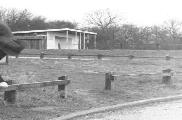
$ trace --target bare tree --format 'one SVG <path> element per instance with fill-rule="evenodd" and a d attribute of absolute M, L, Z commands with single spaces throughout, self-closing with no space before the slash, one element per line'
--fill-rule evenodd
<path fill-rule="evenodd" d="M 98 33 L 97 36 L 97 44 L 99 49 L 111 49 L 112 47 L 112 42 L 116 40 L 115 35 L 116 32 L 118 27 L 119 27 L 119 22 L 121 21 L 120 17 L 115 14 L 108 9 L 103 9 L 105 10 L 97 10 L 88 14 L 86 17 L 86 21 L 89 25 L 90 28 L 94 28 L 91 30 L 94 31 Z"/>
<path fill-rule="evenodd" d="M 170 20 L 165 22 L 165 27 L 164 27 L 168 32 L 169 36 L 170 34 L 170 38 L 172 41 L 176 40 L 179 34 L 181 27 L 182 23 L 175 20 Z"/>
<path fill-rule="evenodd" d="M 102 29 L 106 29 L 110 27 L 112 27 L 119 23 L 120 20 L 118 16 L 113 14 L 109 9 L 104 9 L 106 10 L 100 10 L 94 11 L 94 12 L 87 15 L 87 22 L 95 27 L 98 27 Z"/>
<path fill-rule="evenodd" d="M 19 11 L 15 9 L 11 9 L 8 15 L 7 16 L 7 20 L 9 25 L 12 29 L 13 31 L 22 30 L 28 30 L 29 27 L 28 27 L 32 18 L 32 14 L 26 9 Z"/>
<path fill-rule="evenodd" d="M 11 31 L 22 30 L 27 30 L 27 27 L 29 23 L 32 18 L 32 14 L 26 9 L 22 10 L 18 10 L 14 8 L 10 9 L 0 8 L 0 20 L 4 22 L 9 25 L 9 27 L 13 30 Z"/>
<path fill-rule="evenodd" d="M 6 17 L 7 9 L 0 7 L 0 21 L 5 22 Z"/>

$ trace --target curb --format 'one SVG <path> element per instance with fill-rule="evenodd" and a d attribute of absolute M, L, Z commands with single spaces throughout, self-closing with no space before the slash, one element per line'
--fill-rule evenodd
<path fill-rule="evenodd" d="M 105 112 L 113 110 L 122 109 L 130 107 L 134 107 L 147 104 L 158 102 L 164 102 L 171 101 L 175 100 L 182 99 L 182 95 L 177 95 L 173 96 L 164 97 L 149 99 L 145 100 L 141 100 L 127 103 L 114 105 L 110 106 L 103 107 L 99 108 L 95 108 L 90 110 L 81 111 L 73 113 L 66 115 L 56 118 L 50 119 L 51 120 L 69 120 L 74 118 L 81 117 L 87 115 L 89 115 L 99 113 Z"/>

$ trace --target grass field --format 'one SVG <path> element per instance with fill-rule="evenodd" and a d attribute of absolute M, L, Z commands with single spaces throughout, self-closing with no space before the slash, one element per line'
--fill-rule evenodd
<path fill-rule="evenodd" d="M 19 106 L 14 106 L 4 107 L 2 103 L 3 95 L 1 93 L 0 112 L 0 118 L 12 120 L 12 119 L 23 120 L 28 119 L 43 120 L 56 117 L 76 111 L 83 110 L 120 103 L 150 98 L 172 95 L 179 94 L 182 92 L 181 69 L 182 71 L 182 59 L 174 59 L 167 61 L 161 57 L 160 59 L 154 58 L 135 58 L 131 60 L 127 58 L 118 58 L 107 58 L 104 60 L 89 60 L 85 59 L 83 60 L 75 59 L 71 60 L 64 59 L 58 60 L 14 58 L 10 59 L 9 65 L 1 65 L 0 72 L 3 75 L 4 79 L 11 79 L 18 83 L 29 83 L 37 81 L 47 81 L 56 80 L 60 76 L 64 75 L 68 75 L 68 77 L 71 81 L 71 83 L 68 87 L 68 99 L 59 99 L 58 96 L 57 87 L 49 87 L 18 92 L 17 102 Z M 182 57 L 182 51 L 122 51 L 116 50 L 118 51 L 99 51 L 99 53 L 115 55 L 129 55 L 131 54 L 137 56 L 154 56 L 163 57 L 168 54 L 174 57 Z M 113 82 L 111 91 L 104 90 L 105 74 L 107 72 L 113 72 L 117 75 L 117 79 Z M 172 78 L 173 81 L 171 85 L 162 84 L 162 70 L 166 68 L 170 68 L 174 71 L 174 75 Z M 98 51 L 92 52 L 88 50 L 88 54 L 97 54 Z M 82 51 L 78 53 L 86 54 L 87 52 Z"/>

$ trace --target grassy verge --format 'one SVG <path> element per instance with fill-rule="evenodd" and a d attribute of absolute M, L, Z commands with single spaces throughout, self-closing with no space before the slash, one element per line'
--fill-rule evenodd
<path fill-rule="evenodd" d="M 70 113 L 75 111 L 110 105 L 144 99 L 179 94 L 182 92 L 182 87 L 181 76 L 180 72 L 182 67 L 181 60 L 175 60 L 167 61 L 164 59 L 135 59 L 131 60 L 123 58 L 114 58 L 110 60 L 91 60 L 93 61 L 85 60 L 56 60 L 24 59 L 19 58 L 15 59 L 10 59 L 9 65 L 1 66 L 0 72 L 5 79 L 11 79 L 18 83 L 29 83 L 37 81 L 49 81 L 54 80 L 63 75 L 67 75 L 71 81 L 71 83 L 68 87 L 68 99 L 59 99 L 57 91 L 57 87 L 49 87 L 37 89 L 32 89 L 22 92 L 18 92 L 17 102 L 20 106 L 8 107 L 4 107 L 2 103 L 0 105 L 2 109 L 0 111 L 0 118 L 9 120 L 13 119 L 17 120 L 22 119 L 42 119 L 42 120 L 61 116 L 61 115 Z M 160 74 L 163 69 L 169 67 L 170 67 L 176 72 L 172 79 L 173 83 L 169 85 L 162 84 L 162 75 Z M 113 82 L 111 91 L 105 91 L 104 88 L 105 73 L 111 71 L 118 75 L 117 79 Z"/>

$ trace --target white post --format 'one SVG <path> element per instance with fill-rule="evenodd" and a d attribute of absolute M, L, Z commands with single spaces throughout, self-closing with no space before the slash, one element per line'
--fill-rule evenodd
<path fill-rule="evenodd" d="M 96 49 L 96 35 L 94 35 L 94 49 Z"/>
<path fill-rule="evenodd" d="M 83 38 L 84 36 L 84 42 L 83 40 L 84 44 L 83 42 L 84 46 L 84 50 L 86 47 L 85 42 L 86 44 L 85 39 L 85 32 L 84 35 Z"/>
<path fill-rule="evenodd" d="M 67 29 L 66 33 L 66 37 L 67 49 L 69 48 L 68 39 L 68 34 L 69 34 Z"/>
<path fill-rule="evenodd" d="M 88 48 L 88 43 L 90 43 L 90 34 L 86 35 L 88 36 L 87 39 L 87 50 Z"/>
<path fill-rule="evenodd" d="M 75 40 L 77 40 L 77 32 L 75 32 Z M 79 48 L 79 40 L 78 42 L 78 50 Z"/>
<path fill-rule="evenodd" d="M 80 49 L 82 49 L 81 46 L 81 31 L 80 34 Z"/>
<path fill-rule="evenodd" d="M 66 39 L 68 43 L 68 29 L 66 32 Z"/>

